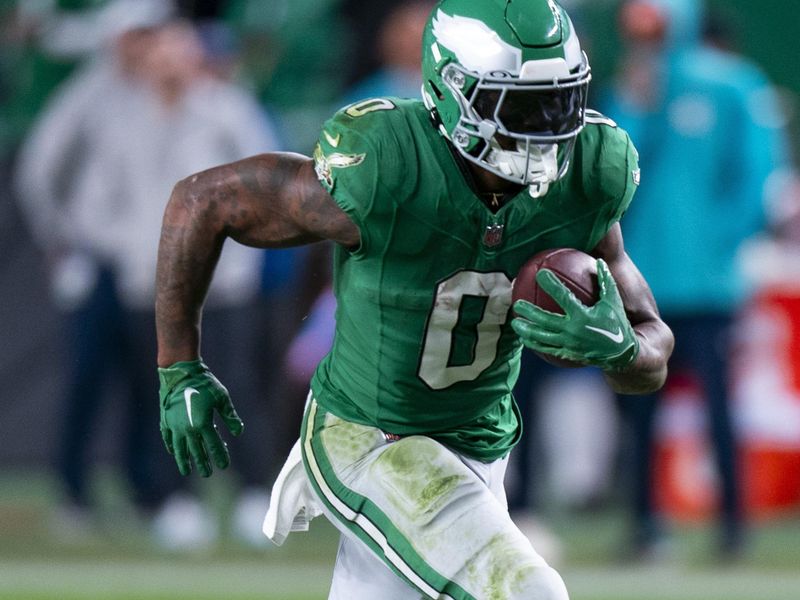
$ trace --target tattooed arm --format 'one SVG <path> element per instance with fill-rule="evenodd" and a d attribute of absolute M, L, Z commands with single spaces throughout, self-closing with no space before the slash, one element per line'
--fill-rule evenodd
<path fill-rule="evenodd" d="M 317 181 L 311 159 L 297 154 L 274 153 L 261 155 L 211 169 L 189 177 L 176 185 L 165 210 L 158 255 L 156 301 L 156 317 L 158 340 L 158 365 L 164 367 L 179 361 L 195 360 L 199 355 L 199 328 L 201 308 L 225 239 L 229 237 L 245 245 L 267 248 L 287 247 L 328 239 L 349 247 L 356 246 L 360 239 L 358 229 Z"/>

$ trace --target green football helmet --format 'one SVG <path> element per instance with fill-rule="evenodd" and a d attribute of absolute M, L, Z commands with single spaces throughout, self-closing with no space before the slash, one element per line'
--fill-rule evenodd
<path fill-rule="evenodd" d="M 505 179 L 528 186 L 533 197 L 544 195 L 550 184 L 566 174 L 576 138 L 584 125 L 590 68 L 568 15 L 555 0 L 441 0 L 433 10 L 423 35 L 423 99 L 439 123 L 440 131 L 464 158 Z"/>

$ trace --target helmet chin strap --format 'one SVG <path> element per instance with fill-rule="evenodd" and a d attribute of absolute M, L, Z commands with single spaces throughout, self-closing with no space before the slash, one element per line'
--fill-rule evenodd
<path fill-rule="evenodd" d="M 539 145 L 529 144 L 521 140 L 517 141 L 517 150 L 504 150 L 493 137 L 489 142 L 490 150 L 485 158 L 486 162 L 494 167 L 501 173 L 510 179 L 529 185 L 529 192 L 532 197 L 537 198 L 546 194 L 550 184 L 558 179 L 559 171 L 557 155 L 558 151 L 558 144 Z"/>

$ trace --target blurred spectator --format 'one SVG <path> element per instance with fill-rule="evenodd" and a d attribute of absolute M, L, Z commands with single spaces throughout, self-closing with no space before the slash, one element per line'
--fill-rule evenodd
<path fill-rule="evenodd" d="M 124 138 L 116 139 L 101 126 L 103 107 L 114 107 L 116 114 L 107 116 L 125 123 L 122 111 L 139 97 L 137 82 L 133 77 L 143 53 L 151 41 L 152 31 L 143 27 L 153 25 L 166 15 L 136 24 L 143 28 L 123 34 L 113 57 L 102 57 L 70 79 L 46 108 L 20 153 L 17 175 L 17 187 L 21 209 L 50 267 L 52 299 L 67 315 L 70 363 L 73 373 L 66 393 L 61 446 L 57 466 L 66 488 L 65 521 L 87 522 L 89 502 L 86 477 L 89 431 L 100 406 L 101 389 L 107 364 L 117 362 L 127 365 L 127 344 L 123 344 L 121 310 L 110 272 L 108 252 L 104 247 L 114 248 L 117 192 L 106 179 L 110 177 L 99 162 L 101 152 L 84 142 L 85 130 L 95 126 L 97 139 L 106 132 L 108 145 L 118 148 Z M 127 470 L 139 504 L 154 503 L 153 479 L 146 463 L 142 464 L 136 455 L 140 452 L 147 458 L 147 447 L 137 438 L 140 433 L 131 428 L 131 446 L 140 445 L 141 449 L 130 453 Z M 131 410 L 139 410 L 131 399 Z"/>
<path fill-rule="evenodd" d="M 49 43 L 51 35 L 56 38 L 63 22 L 85 12 L 90 0 L 55 0 L 51 2 L 28 2 L 5 0 L 0 3 L 0 44 L 3 50 L 0 56 L 0 158 L 7 159 L 13 152 L 54 88 L 67 77 L 85 55 L 68 48 L 66 52 Z"/>
<path fill-rule="evenodd" d="M 70 344 L 66 357 L 73 372 L 64 397 L 62 440 L 57 461 L 66 497 L 60 514 L 73 524 L 92 520 L 91 447 L 108 382 L 126 389 L 123 461 L 135 505 L 145 514 L 154 516 L 156 538 L 168 548 L 198 547 L 211 542 L 217 530 L 206 509 L 190 494 L 182 493 L 183 484 L 168 463 L 154 424 L 158 418 L 153 295 L 156 253 L 163 207 L 176 181 L 203 168 L 274 148 L 278 145 L 259 106 L 249 95 L 221 78 L 206 37 L 184 22 L 165 22 L 166 12 L 157 19 L 128 22 L 129 29 L 115 37 L 114 47 L 98 51 L 93 61 L 70 78 L 49 104 L 21 150 L 16 178 L 22 210 L 50 265 L 52 297 L 69 322 Z M 249 374 L 254 342 L 251 332 L 263 253 L 234 245 L 222 252 L 204 315 L 204 349 L 207 362 L 226 374 L 235 397 L 254 400 L 260 396 Z M 245 486 L 243 502 L 254 492 L 266 506 L 266 459 L 256 447 L 240 465 Z"/>
<path fill-rule="evenodd" d="M 759 69 L 739 56 L 700 42 L 703 8 L 698 0 L 628 0 L 622 4 L 618 22 L 628 47 L 616 83 L 604 110 L 627 129 L 639 150 L 643 181 L 629 212 L 623 220 L 627 250 L 650 283 L 663 316 L 675 333 L 676 345 L 670 366 L 673 373 L 688 368 L 698 381 L 708 407 L 710 430 L 720 481 L 720 528 L 719 549 L 723 557 L 736 556 L 743 548 L 742 496 L 737 470 L 737 447 L 728 398 L 728 337 L 737 311 L 747 293 L 734 259 L 741 242 L 762 227 L 764 187 L 768 177 L 785 159 L 782 118 L 774 92 Z M 664 547 L 665 536 L 653 505 L 652 447 L 654 418 L 660 395 L 619 397 L 619 404 L 633 434 L 633 552 L 640 557 L 657 556 Z"/>
<path fill-rule="evenodd" d="M 375 52 L 380 29 L 376 24 L 381 24 L 397 3 L 393 0 L 377 0 L 367 3 L 357 0 L 340 0 L 341 12 L 348 26 L 352 40 L 353 49 L 351 59 L 346 63 L 345 87 L 349 87 L 361 80 L 380 67 L 382 58 Z"/>
<path fill-rule="evenodd" d="M 340 0 L 276 0 L 268 2 L 261 0 L 229 0 L 223 8 L 224 18 L 242 40 L 243 50 L 242 78 L 254 91 L 262 103 L 276 113 L 289 150 L 310 154 L 317 137 L 320 125 L 330 115 L 330 105 L 340 96 L 344 83 L 345 68 L 353 59 L 351 48 L 351 35 L 344 23 L 339 9 Z M 360 2 L 367 9 L 373 4 Z"/>
<path fill-rule="evenodd" d="M 345 92 L 344 104 L 350 103 L 366 98 L 386 96 L 394 96 L 408 98 L 420 98 L 422 84 L 421 67 L 422 34 L 433 4 L 432 0 L 413 0 L 397 3 L 391 7 L 387 7 L 377 30 L 377 35 L 374 41 L 375 47 L 370 55 L 377 57 L 378 62 L 374 69 L 368 73 Z"/>

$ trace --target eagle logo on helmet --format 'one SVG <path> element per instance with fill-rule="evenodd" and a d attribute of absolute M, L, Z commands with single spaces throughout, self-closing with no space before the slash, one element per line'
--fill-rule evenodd
<path fill-rule="evenodd" d="M 439 9 L 433 20 L 433 32 L 438 44 L 452 52 L 460 64 L 470 71 L 480 72 L 503 71 L 511 73 L 518 73 L 521 65 L 522 54 L 521 50 L 502 40 L 499 35 L 480 20 L 456 15 L 450 16 Z"/>

